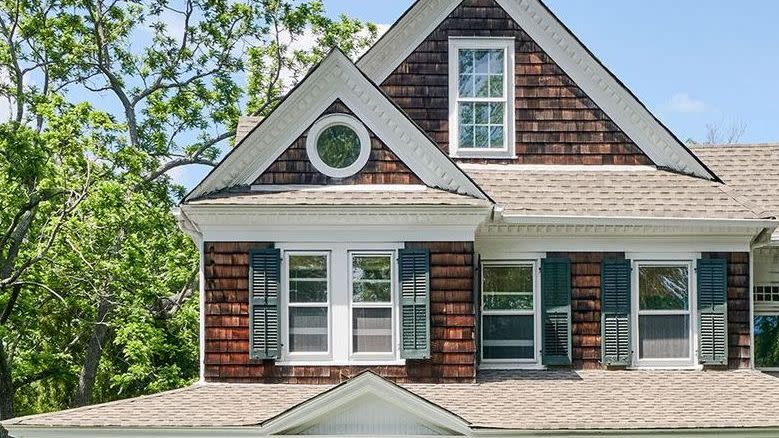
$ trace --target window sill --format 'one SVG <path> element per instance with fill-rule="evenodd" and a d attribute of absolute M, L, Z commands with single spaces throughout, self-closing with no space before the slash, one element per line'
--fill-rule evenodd
<path fill-rule="evenodd" d="M 626 370 L 635 371 L 703 371 L 705 366 L 701 365 L 667 365 L 663 366 L 659 365 L 641 365 L 639 366 L 635 366 L 627 367 Z"/>
<path fill-rule="evenodd" d="M 478 370 L 545 370 L 548 368 L 546 366 L 536 363 L 482 363 L 478 365 Z"/>
<path fill-rule="evenodd" d="M 304 366 L 326 367 L 331 366 L 402 366 L 406 365 L 406 361 L 403 359 L 399 360 L 367 361 L 368 360 L 358 361 L 335 361 L 313 360 L 290 360 L 276 361 L 274 365 L 283 367 Z"/>
<path fill-rule="evenodd" d="M 485 150 L 483 151 L 464 152 L 460 151 L 450 154 L 450 158 L 455 159 L 476 159 L 499 160 L 512 160 L 517 158 L 516 154 L 503 151 L 493 151 Z"/>

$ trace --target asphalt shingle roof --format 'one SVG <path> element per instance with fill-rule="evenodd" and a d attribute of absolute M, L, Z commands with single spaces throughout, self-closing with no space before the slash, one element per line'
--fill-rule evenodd
<path fill-rule="evenodd" d="M 531 430 L 589 429 L 738 428 L 779 426 L 779 379 L 756 371 L 561 371 L 520 371 L 483 373 L 475 384 L 405 384 L 401 386 L 461 417 L 474 427 Z M 256 426 L 329 389 L 331 385 L 249 384 L 204 384 L 155 395 L 55 413 L 8 420 L 3 425 L 63 427 L 233 427 Z"/>
<path fill-rule="evenodd" d="M 259 191 L 225 192 L 189 201 L 188 205 L 250 205 L 273 206 L 303 206 L 308 205 L 331 206 L 360 206 L 364 205 L 391 206 L 431 206 L 435 205 L 489 207 L 489 201 L 418 185 L 383 187 L 379 185 L 371 187 L 367 186 L 344 186 L 291 187 L 287 189 L 279 189 Z"/>
<path fill-rule="evenodd" d="M 464 165 L 464 170 L 499 204 L 503 206 L 506 215 L 577 216 L 612 217 L 713 219 L 757 219 L 765 217 L 750 201 L 724 184 L 647 167 L 638 167 L 628 170 L 622 170 L 616 167 L 606 169 L 601 167 L 523 166 Z"/>

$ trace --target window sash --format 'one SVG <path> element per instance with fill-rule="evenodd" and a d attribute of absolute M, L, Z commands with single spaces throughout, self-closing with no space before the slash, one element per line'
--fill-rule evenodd
<path fill-rule="evenodd" d="M 385 251 L 348 251 L 348 273 L 349 317 L 349 353 L 351 358 L 355 360 L 378 360 L 395 358 L 398 350 L 396 343 L 397 320 L 396 301 L 396 272 L 395 252 Z M 355 309 L 390 309 L 390 351 L 366 352 L 356 352 L 354 342 L 356 328 L 354 324 L 354 313 Z M 390 279 L 355 280 L 353 276 L 354 260 L 359 257 L 368 257 L 385 258 L 389 260 L 389 267 Z M 362 302 L 354 300 L 354 286 L 356 282 L 370 282 L 368 281 L 389 282 L 390 286 L 390 300 L 386 302 Z"/>
<path fill-rule="evenodd" d="M 634 365 L 638 367 L 660 368 L 667 367 L 687 367 L 697 365 L 697 320 L 696 316 L 697 308 L 694 272 L 694 260 L 633 260 L 632 291 L 632 323 L 633 343 L 635 351 L 634 358 Z M 658 310 L 640 309 L 640 271 L 642 267 L 683 267 L 687 269 L 687 284 L 688 304 L 687 309 L 665 310 Z M 649 358 L 641 358 L 641 337 L 639 320 L 641 316 L 685 316 L 688 328 L 686 339 L 689 345 L 687 357 Z"/>
<path fill-rule="evenodd" d="M 283 311 L 285 317 L 284 330 L 285 347 L 283 349 L 290 358 L 317 358 L 330 357 L 332 350 L 332 332 L 331 309 L 332 293 L 331 282 L 332 272 L 330 251 L 286 251 L 284 255 L 285 267 L 285 289 L 284 294 L 286 307 Z M 291 308 L 321 308 L 326 309 L 327 330 L 326 351 L 292 351 L 292 330 L 291 325 L 292 315 Z M 290 277 L 291 265 L 291 259 L 304 256 L 319 257 L 325 257 L 326 278 Z M 326 287 L 326 301 L 320 302 L 296 302 L 291 300 L 291 285 L 292 281 L 313 282 L 320 282 L 325 281 Z M 305 329 L 305 327 L 297 327 L 297 329 Z M 320 328 L 309 328 L 313 330 Z"/>
<path fill-rule="evenodd" d="M 479 335 L 480 339 L 479 358 L 483 364 L 501 364 L 506 365 L 515 364 L 520 365 L 537 364 L 539 360 L 538 347 L 540 343 L 540 334 L 539 327 L 540 321 L 539 308 L 539 292 L 540 284 L 538 276 L 539 261 L 530 261 L 521 260 L 514 262 L 496 262 L 484 261 L 481 266 L 480 284 L 480 323 L 481 329 Z M 485 339 L 485 316 L 533 316 L 533 340 L 495 340 Z M 491 292 L 484 289 L 486 273 L 490 268 L 527 268 L 531 269 L 532 292 Z M 485 296 L 490 295 L 531 295 L 533 299 L 533 309 L 521 309 L 491 310 L 485 308 Z M 484 351 L 484 346 L 489 347 L 502 346 L 531 347 L 533 351 L 533 358 L 520 358 L 498 359 L 485 358 Z"/>

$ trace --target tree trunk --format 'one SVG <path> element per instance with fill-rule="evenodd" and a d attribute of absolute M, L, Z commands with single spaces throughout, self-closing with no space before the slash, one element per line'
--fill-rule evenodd
<path fill-rule="evenodd" d="M 14 417 L 14 407 L 13 402 L 14 390 L 11 371 L 5 349 L 5 343 L 3 339 L 0 339 L 0 420 L 5 420 Z M 4 435 L 0 430 L 0 438 Z"/>
<path fill-rule="evenodd" d="M 99 364 L 103 353 L 103 349 L 109 333 L 109 329 L 107 323 L 107 318 L 113 308 L 110 297 L 106 296 L 101 298 L 98 309 L 97 319 L 85 353 L 84 363 L 81 370 L 79 378 L 79 383 L 74 398 L 74 407 L 88 406 L 91 402 L 93 388 Z"/>

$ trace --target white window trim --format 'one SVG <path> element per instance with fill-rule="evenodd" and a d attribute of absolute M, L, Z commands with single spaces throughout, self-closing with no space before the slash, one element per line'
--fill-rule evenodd
<path fill-rule="evenodd" d="M 312 125 L 307 134 L 306 143 L 306 149 L 308 157 L 315 168 L 322 173 L 330 177 L 337 178 L 344 178 L 352 176 L 361 170 L 366 164 L 370 156 L 371 146 L 371 142 L 370 135 L 365 125 L 352 115 L 339 113 L 325 115 Z M 360 152 L 354 163 L 344 168 L 335 168 L 328 165 L 323 161 L 319 155 L 317 145 L 320 134 L 325 130 L 335 125 L 340 125 L 345 126 L 353 130 L 358 136 L 360 143 Z"/>
<path fill-rule="evenodd" d="M 282 253 L 282 274 L 281 329 L 280 338 L 283 344 L 281 357 L 275 364 L 279 366 L 384 366 L 405 365 L 406 361 L 400 358 L 400 346 L 399 299 L 393 295 L 393 354 L 380 358 L 351 357 L 351 341 L 342 337 L 347 336 L 351 339 L 351 294 L 350 252 L 363 253 L 380 252 L 392 254 L 393 274 L 397 280 L 397 258 L 398 250 L 403 248 L 405 244 L 398 242 L 355 242 L 351 243 L 337 242 L 280 242 L 275 245 Z M 330 323 L 329 344 L 330 353 L 328 357 L 314 357 L 289 354 L 287 342 L 288 336 L 288 282 L 286 273 L 288 269 L 287 254 L 320 253 L 329 253 L 330 309 L 328 313 Z M 397 285 L 393 284 L 394 295 L 398 293 Z"/>
<path fill-rule="evenodd" d="M 678 254 L 669 256 L 661 254 L 637 254 L 631 256 L 632 262 L 631 285 L 631 328 L 632 343 L 634 352 L 632 368 L 651 369 L 703 369 L 698 360 L 697 300 L 697 274 L 694 262 L 701 256 L 692 254 Z M 659 314 L 665 315 L 678 314 L 689 314 L 690 320 L 689 324 L 690 328 L 689 347 L 690 357 L 679 359 L 675 358 L 661 359 L 640 359 L 639 344 L 639 313 L 644 315 Z M 689 311 L 639 311 L 639 269 L 643 266 L 685 266 L 688 270 Z"/>
<path fill-rule="evenodd" d="M 478 353 L 480 361 L 479 369 L 542 369 L 540 352 L 541 346 L 541 319 L 540 266 L 542 255 L 534 255 L 530 257 L 520 257 L 509 260 L 482 260 L 480 268 L 479 303 L 479 349 Z M 489 311 L 485 313 L 492 315 L 534 315 L 534 357 L 530 359 L 484 359 L 484 330 L 483 318 L 485 314 L 483 307 L 484 296 L 483 292 L 484 272 L 484 267 L 507 267 L 521 266 L 531 266 L 533 274 L 533 300 L 534 307 L 532 311 Z"/>
<path fill-rule="evenodd" d="M 396 283 L 398 278 L 397 273 L 397 253 L 394 251 L 376 251 L 354 250 L 348 252 L 349 272 L 349 283 L 348 287 L 349 301 L 349 353 L 350 361 L 381 361 L 394 360 L 398 359 L 399 349 L 399 327 L 400 323 L 399 316 L 399 300 L 397 296 L 398 290 Z M 354 256 L 386 256 L 390 258 L 391 266 L 391 294 L 389 303 L 355 303 L 353 300 L 353 280 L 352 276 Z M 391 344 L 394 350 L 390 353 L 372 352 L 355 353 L 353 342 L 354 337 L 353 316 L 353 310 L 356 308 L 370 308 L 391 309 L 391 329 L 392 335 Z"/>
<path fill-rule="evenodd" d="M 304 361 L 319 360 L 328 361 L 332 359 L 332 279 L 331 253 L 328 251 L 302 251 L 294 250 L 283 252 L 283 259 L 282 279 L 283 291 L 281 304 L 282 308 L 280 317 L 282 321 L 281 327 L 282 351 L 282 356 L 294 361 Z M 327 269 L 327 299 L 326 303 L 306 303 L 290 304 L 289 273 L 289 256 L 325 256 Z M 290 344 L 289 339 L 290 335 L 289 324 L 289 311 L 291 307 L 310 307 L 319 308 L 327 306 L 327 352 L 291 352 L 289 349 Z"/>
<path fill-rule="evenodd" d="M 449 37 L 449 66 L 448 70 L 449 78 L 449 153 L 452 158 L 481 158 L 504 159 L 516 157 L 515 144 L 515 42 L 514 38 L 484 37 Z M 500 149 L 494 148 L 459 148 L 459 103 L 464 100 L 459 97 L 459 49 L 505 49 L 504 63 L 504 98 L 466 98 L 467 101 L 486 102 L 505 102 L 505 108 L 504 147 Z"/>

